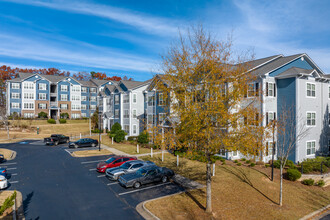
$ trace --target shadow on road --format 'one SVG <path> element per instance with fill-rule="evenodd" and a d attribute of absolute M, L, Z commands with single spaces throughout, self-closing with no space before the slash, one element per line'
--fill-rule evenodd
<path fill-rule="evenodd" d="M 28 207 L 34 194 L 33 190 L 31 193 L 29 193 L 23 201 L 24 216 L 25 215 L 26 216 L 28 212 Z"/>

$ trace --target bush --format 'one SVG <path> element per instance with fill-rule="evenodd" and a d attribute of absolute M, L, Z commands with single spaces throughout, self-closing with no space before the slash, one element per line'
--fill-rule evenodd
<path fill-rule="evenodd" d="M 122 130 L 122 127 L 121 126 L 117 121 L 111 128 L 110 134 L 116 134 L 116 132 Z"/>
<path fill-rule="evenodd" d="M 241 161 L 246 161 L 246 158 L 242 158 Z"/>
<path fill-rule="evenodd" d="M 289 160 L 287 160 L 285 166 L 287 166 L 292 169 L 297 169 L 297 167 L 294 163 L 293 161 Z"/>
<path fill-rule="evenodd" d="M 246 164 L 250 164 L 252 162 L 250 160 L 246 160 L 245 162 Z"/>
<path fill-rule="evenodd" d="M 68 119 L 69 118 L 69 114 L 67 113 L 61 113 L 60 116 L 61 119 Z"/>
<path fill-rule="evenodd" d="M 59 119 L 60 124 L 65 124 L 67 122 L 66 119 Z"/>
<path fill-rule="evenodd" d="M 43 112 L 38 113 L 38 118 L 48 118 L 48 114 L 42 111 Z"/>
<path fill-rule="evenodd" d="M 0 215 L 2 215 L 6 210 L 14 205 L 14 200 L 16 197 L 16 191 L 14 191 L 14 193 L 10 196 L 7 198 L 6 199 L 0 209 Z"/>
<path fill-rule="evenodd" d="M 145 144 L 149 143 L 149 133 L 146 131 L 142 131 L 144 132 L 140 133 L 137 139 L 137 142 L 141 144 Z"/>
<path fill-rule="evenodd" d="M 214 161 L 224 159 L 222 157 L 218 156 L 213 155 L 215 156 L 212 157 Z"/>
<path fill-rule="evenodd" d="M 257 164 L 254 163 L 251 163 L 250 166 L 253 167 Z"/>
<path fill-rule="evenodd" d="M 304 173 L 310 173 L 314 171 L 316 172 L 320 172 L 321 170 L 321 163 L 322 165 L 322 170 L 324 173 L 327 172 L 327 171 L 330 166 L 329 160 L 327 158 L 323 157 L 318 157 L 311 159 L 307 159 L 302 162 L 303 172 Z"/>
<path fill-rule="evenodd" d="M 319 180 L 316 184 L 317 186 L 322 187 L 325 185 L 325 181 L 323 180 Z"/>
<path fill-rule="evenodd" d="M 47 122 L 51 124 L 56 124 L 56 123 L 55 119 L 48 119 Z"/>
<path fill-rule="evenodd" d="M 239 162 L 239 163 L 236 164 L 239 166 L 243 165 Z"/>
<path fill-rule="evenodd" d="M 310 178 L 311 179 L 306 179 L 301 182 L 305 185 L 311 186 L 314 185 L 314 180 Z"/>
<path fill-rule="evenodd" d="M 137 141 L 138 136 L 131 136 L 127 138 L 127 141 L 134 142 L 132 141 Z"/>
<path fill-rule="evenodd" d="M 280 160 L 275 160 L 274 163 L 274 168 L 280 169 Z"/>
<path fill-rule="evenodd" d="M 93 133 L 103 133 L 103 129 L 99 130 L 101 129 L 95 128 L 95 129 L 90 131 Z"/>
<path fill-rule="evenodd" d="M 114 137 L 114 141 L 118 143 L 123 142 L 121 141 L 125 140 L 125 137 L 127 134 L 124 130 L 120 130 L 116 132 Z"/>
<path fill-rule="evenodd" d="M 238 163 L 238 160 L 235 160 L 234 163 Z"/>
<path fill-rule="evenodd" d="M 301 177 L 301 174 L 297 169 L 293 168 L 289 168 L 287 171 L 287 178 L 292 181 L 295 181 Z"/>
<path fill-rule="evenodd" d="M 265 164 L 266 169 L 267 168 L 270 167 L 270 164 Z"/>

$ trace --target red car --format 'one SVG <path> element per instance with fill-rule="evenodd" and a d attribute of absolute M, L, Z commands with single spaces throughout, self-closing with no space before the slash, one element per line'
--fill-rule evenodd
<path fill-rule="evenodd" d="M 136 157 L 120 156 L 115 156 L 108 158 L 106 161 L 102 162 L 100 162 L 97 166 L 97 171 L 103 173 L 105 173 L 106 169 L 111 168 L 117 167 L 128 161 L 134 160 L 138 160 L 137 159 Z"/>

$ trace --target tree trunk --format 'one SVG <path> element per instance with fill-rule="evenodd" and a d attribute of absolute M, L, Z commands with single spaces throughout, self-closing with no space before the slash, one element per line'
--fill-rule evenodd
<path fill-rule="evenodd" d="M 279 205 L 282 206 L 282 198 L 283 196 L 282 197 L 283 191 L 282 193 L 283 187 L 283 173 L 282 175 L 283 169 L 281 164 L 280 167 L 280 194 L 279 201 Z"/>
<path fill-rule="evenodd" d="M 206 212 L 208 213 L 212 213 L 212 205 L 211 188 L 211 179 L 212 175 L 211 168 L 211 163 L 212 163 L 208 155 L 207 169 L 206 174 Z"/>

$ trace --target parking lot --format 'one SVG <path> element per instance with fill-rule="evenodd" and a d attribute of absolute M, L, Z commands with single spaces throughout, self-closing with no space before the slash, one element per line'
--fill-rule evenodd
<path fill-rule="evenodd" d="M 71 152 L 83 149 L 69 149 L 67 145 L 51 146 L 46 146 L 40 141 L 26 141 L 26 142 L 7 144 L 1 144 L 0 146 L 17 151 L 17 157 L 12 161 L 1 164 L 1 166 L 7 166 L 8 173 L 12 174 L 9 180 L 10 184 L 9 189 L 16 189 L 22 192 L 23 196 L 23 203 L 26 219 L 34 219 L 38 218 L 45 219 L 93 219 L 97 218 L 138 219 L 143 219 L 135 210 L 136 205 L 143 201 L 183 191 L 182 187 L 172 182 L 152 184 L 145 185 L 138 189 L 130 188 L 126 189 L 119 185 L 118 182 L 110 181 L 104 174 L 96 172 L 96 165 L 110 156 L 102 156 L 78 158 L 70 156 Z"/>

